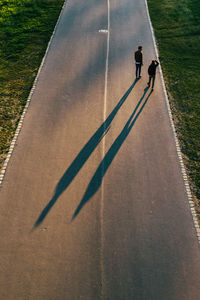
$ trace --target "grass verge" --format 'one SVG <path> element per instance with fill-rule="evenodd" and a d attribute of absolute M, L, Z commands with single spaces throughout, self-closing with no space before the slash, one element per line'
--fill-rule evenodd
<path fill-rule="evenodd" d="M 31 88 L 47 46 L 49 40 L 51 36 L 62 7 L 64 0 L 0 0 L 0 167 L 1 167 L 8 151 L 9 147 L 25 105 Z"/>
<path fill-rule="evenodd" d="M 199 90 L 200 82 L 200 27 L 200 0 L 148 0 L 149 11 L 154 29 L 159 50 L 159 56 L 163 71 L 173 117 L 177 133 L 180 143 L 182 153 L 196 205 L 198 215 L 200 218 L 200 94 Z"/>

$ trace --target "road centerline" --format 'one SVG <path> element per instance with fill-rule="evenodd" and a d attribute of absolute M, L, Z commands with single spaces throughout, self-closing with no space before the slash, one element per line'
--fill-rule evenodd
<path fill-rule="evenodd" d="M 106 30 L 107 36 L 107 44 L 106 55 L 105 72 L 105 76 L 104 93 L 103 120 L 105 123 L 106 117 L 107 109 L 107 101 L 108 81 L 108 74 L 109 60 L 110 40 L 110 0 L 107 0 L 107 32 Z M 101 197 L 100 214 L 100 218 L 101 226 L 100 224 L 101 230 L 101 248 L 100 246 L 101 252 L 100 254 L 101 258 L 101 293 L 103 299 L 104 297 L 104 257 L 103 253 L 104 249 L 103 244 L 104 246 L 104 239 L 103 224 L 103 220 L 104 200 L 104 178 L 102 181 Z M 102 156 L 104 159 L 105 153 L 105 137 L 102 142 Z M 104 164 L 102 168 L 102 174 L 104 171 Z"/>

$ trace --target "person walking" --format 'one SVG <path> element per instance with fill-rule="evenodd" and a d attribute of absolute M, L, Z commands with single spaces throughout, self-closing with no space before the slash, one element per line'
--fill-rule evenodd
<path fill-rule="evenodd" d="M 151 83 L 151 79 L 152 81 L 152 91 L 153 91 L 155 80 L 156 73 L 156 69 L 159 64 L 160 63 L 156 60 L 152 60 L 152 63 L 149 65 L 148 70 L 149 80 L 147 84 L 149 87 Z"/>
<path fill-rule="evenodd" d="M 141 68 L 143 64 L 143 57 L 142 50 L 142 46 L 138 46 L 138 50 L 135 52 L 135 56 L 136 72 L 136 79 L 141 78 Z"/>

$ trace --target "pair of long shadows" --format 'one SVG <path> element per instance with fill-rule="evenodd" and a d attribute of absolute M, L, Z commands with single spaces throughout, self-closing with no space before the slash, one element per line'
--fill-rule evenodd
<path fill-rule="evenodd" d="M 123 129 L 110 148 L 102 161 L 99 165 L 94 175 L 91 180 L 83 197 L 72 218 L 73 221 L 79 213 L 80 211 L 83 207 L 91 198 L 97 191 L 100 187 L 104 176 L 113 160 L 122 145 L 130 132 L 137 119 L 142 111 L 148 100 L 152 92 L 153 91 L 150 92 L 137 114 L 136 113 L 149 88 L 149 87 L 145 88 L 145 89 L 143 94 L 137 105 L 126 124 Z"/>
<path fill-rule="evenodd" d="M 127 98 L 134 87 L 138 80 L 136 79 L 120 100 L 108 117 L 102 124 L 95 133 L 85 145 L 81 150 L 72 163 L 63 175 L 60 180 L 56 187 L 53 197 L 43 210 L 34 225 L 34 228 L 37 228 L 43 221 L 53 206 L 60 196 L 68 187 L 87 160 L 98 145 L 102 139 L 110 129 L 110 125 L 119 110 Z M 99 166 L 88 186 L 88 187 L 83 197 L 72 218 L 73 221 L 82 208 L 97 191 L 101 184 L 103 178 L 107 170 L 118 151 L 132 128 L 136 120 L 143 109 L 151 93 L 149 94 L 136 116 L 134 117 L 135 114 L 146 94 L 148 90 L 148 87 L 144 89 L 144 92 L 135 109 L 122 131 L 106 154 Z"/>

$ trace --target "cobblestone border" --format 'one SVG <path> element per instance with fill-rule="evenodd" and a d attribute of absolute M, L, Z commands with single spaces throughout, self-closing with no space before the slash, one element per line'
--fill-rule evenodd
<path fill-rule="evenodd" d="M 182 157 L 181 150 L 177 136 L 172 116 L 171 107 L 170 109 L 169 101 L 165 85 L 161 65 L 159 65 L 159 71 L 161 78 L 163 88 L 169 116 L 170 120 L 171 127 L 173 132 L 175 141 L 177 154 L 179 159 L 181 170 L 184 182 L 190 208 L 194 224 L 194 226 L 196 230 L 197 238 L 200 245 L 200 227 L 198 221 L 197 214 L 195 208 L 195 203 L 194 203 L 186 172 Z M 158 58 L 158 49 L 155 36 L 154 31 L 150 17 L 147 0 L 143 0 L 145 1 L 146 10 L 152 35 L 154 45 L 157 58 Z"/>
<path fill-rule="evenodd" d="M 38 81 L 39 77 L 40 74 L 43 67 L 48 53 L 50 48 L 51 43 L 56 31 L 62 15 L 67 2 L 67 0 L 66 0 L 63 5 L 59 16 L 53 32 L 50 39 L 45 53 L 41 63 L 35 79 L 32 87 L 30 92 L 25 106 L 19 122 L 14 136 L 10 145 L 8 153 L 0 173 L 0 187 L 2 187 L 3 180 L 7 169 L 8 164 L 13 152 L 17 139 L 22 128 L 25 116 L 26 113 L 28 109 Z"/>

